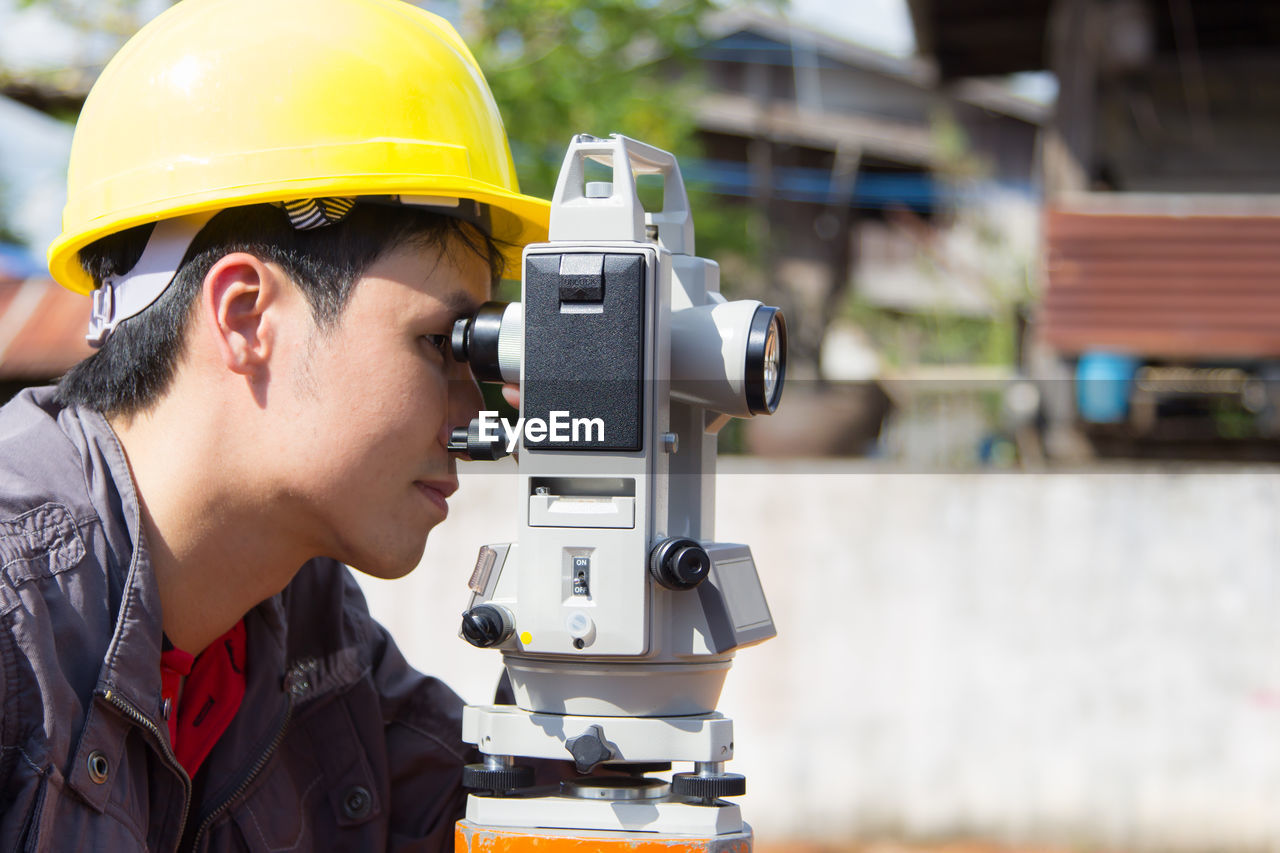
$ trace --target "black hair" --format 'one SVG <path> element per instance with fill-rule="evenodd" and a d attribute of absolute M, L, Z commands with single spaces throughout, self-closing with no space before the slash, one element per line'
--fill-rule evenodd
<path fill-rule="evenodd" d="M 318 329 L 331 328 L 339 321 L 356 282 L 374 262 L 398 247 L 415 244 L 447 251 L 468 250 L 489 262 L 495 283 L 502 275 L 502 250 L 495 241 L 456 217 L 408 206 L 359 203 L 340 222 L 311 230 L 295 230 L 283 209 L 266 204 L 226 209 L 210 220 L 195 238 L 170 286 L 149 308 L 117 325 L 100 349 L 70 369 L 59 382 L 58 397 L 65 404 L 79 404 L 112 416 L 129 416 L 151 407 L 167 391 L 183 352 L 186 330 L 206 274 L 221 257 L 239 251 L 279 265 L 306 297 Z M 145 224 L 101 239 L 80 251 L 81 264 L 99 287 L 105 278 L 127 272 L 137 263 L 154 226 Z"/>

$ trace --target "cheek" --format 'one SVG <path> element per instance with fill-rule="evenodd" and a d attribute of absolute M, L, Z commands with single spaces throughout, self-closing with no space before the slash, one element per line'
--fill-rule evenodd
<path fill-rule="evenodd" d="M 326 467 L 349 470 L 364 465 L 377 472 L 404 468 L 405 464 L 430 453 L 448 412 L 450 383 L 444 368 L 426 355 L 385 340 L 333 347 L 312 365 L 314 399 L 309 421 L 323 433 L 316 438 L 325 445 Z"/>
<path fill-rule="evenodd" d="M 336 448 L 337 452 L 348 457 L 347 464 L 366 464 L 376 471 L 402 470 L 407 463 L 416 463 L 433 453 L 438 433 L 448 411 L 447 383 L 440 372 L 427 366 L 426 368 L 373 372 L 342 395 L 334 395 L 331 408 L 333 420 L 341 422 L 340 430 L 345 448 Z"/>

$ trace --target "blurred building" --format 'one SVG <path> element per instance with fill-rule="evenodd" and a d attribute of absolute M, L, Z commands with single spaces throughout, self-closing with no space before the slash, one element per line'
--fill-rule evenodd
<path fill-rule="evenodd" d="M 1063 0 L 1055 3 L 1018 0 L 911 0 L 920 49 L 935 59 L 945 85 L 968 77 L 1044 69 L 1054 71 L 1061 85 L 1057 108 L 1043 139 L 1043 166 L 1046 191 L 1043 266 L 1047 286 L 1033 325 L 1036 358 L 1028 365 L 1039 375 L 1059 378 L 1043 384 L 1051 438 L 1067 453 L 1077 426 L 1099 447 L 1156 448 L 1179 455 L 1222 455 L 1233 440 L 1270 439 L 1280 432 L 1280 166 L 1274 154 L 1280 142 L 1280 6 L 1248 0 Z"/>
<path fill-rule="evenodd" d="M 707 182 L 717 192 L 758 206 L 769 230 L 762 235 L 769 275 L 798 303 L 800 333 L 792 344 L 799 358 L 816 357 L 824 324 L 852 287 L 859 288 L 872 302 L 907 309 L 943 305 L 957 311 L 979 313 L 993 310 L 982 288 L 965 275 L 911 276 L 909 268 L 922 247 L 955 225 L 957 210 L 1006 193 L 1022 198 L 1032 211 L 1036 137 L 1046 109 L 985 80 L 940 93 L 932 63 L 889 56 L 814 30 L 751 11 L 738 10 L 722 14 L 710 22 L 711 41 L 699 52 L 708 89 L 695 107 L 696 119 L 709 159 L 690 168 L 691 177 Z M 946 246 L 925 246 L 940 250 L 939 263 L 947 264 Z M 981 174 L 963 174 L 970 163 L 984 170 Z"/>
<path fill-rule="evenodd" d="M 989 318 L 1010 316 L 1027 297 L 1027 269 L 1034 255 L 1038 217 L 1036 143 L 1046 107 L 1015 95 L 1001 82 L 978 80 L 941 90 L 931 61 L 889 56 L 812 29 L 750 11 L 734 10 L 715 17 L 708 28 L 711 39 L 699 52 L 707 87 L 693 111 L 708 159 L 684 166 L 688 177 L 755 210 L 762 271 L 754 295 L 780 303 L 787 313 L 790 332 L 788 406 L 776 417 L 751 424 L 752 447 L 762 452 L 864 453 L 877 436 L 890 402 L 880 386 L 867 383 L 885 377 L 877 350 L 849 317 L 852 302 L 891 314 Z M 894 402 L 909 408 L 922 384 L 910 380 L 892 385 Z M 960 440 L 976 446 L 984 426 Z M 725 284 L 742 294 L 743 282 L 731 280 Z M 934 391 L 956 387 L 946 381 L 930 386 Z"/>

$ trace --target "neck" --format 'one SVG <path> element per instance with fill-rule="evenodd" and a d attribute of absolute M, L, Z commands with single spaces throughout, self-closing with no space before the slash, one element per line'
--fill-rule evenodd
<path fill-rule="evenodd" d="M 110 422 L 124 448 L 141 505 L 143 529 L 162 606 L 164 631 L 175 646 L 196 655 L 240 620 L 252 607 L 281 590 L 311 555 L 270 522 L 276 504 L 265 485 L 254 481 L 252 466 L 238 464 L 238 456 L 224 439 L 237 431 L 223 428 L 224 418 L 206 406 L 187 411 L 203 412 L 207 417 L 184 417 L 182 401 L 169 394 L 151 410 L 125 418 L 113 418 Z"/>

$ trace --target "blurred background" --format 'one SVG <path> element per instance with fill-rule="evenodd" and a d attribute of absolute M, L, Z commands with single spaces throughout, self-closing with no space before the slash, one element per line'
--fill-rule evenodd
<path fill-rule="evenodd" d="M 751 5 L 694 0 L 445 0 L 421 4 L 453 20 L 475 51 L 504 113 L 525 191 L 549 196 L 569 134 L 622 132 L 676 152 L 692 191 L 699 254 L 719 260 L 725 293 L 783 306 L 791 331 L 788 383 L 780 412 L 723 431 L 717 538 L 752 544 L 780 636 L 739 656 L 720 707 L 737 723 L 735 769 L 749 776 L 743 808 L 762 850 L 1280 850 L 1280 225 L 1280 5 L 1262 0 L 795 0 Z M 58 230 L 74 118 L 102 65 L 129 34 L 169 5 L 165 0 L 0 0 L 0 398 L 55 378 L 84 354 L 88 303 L 48 281 L 43 250 Z M 454 636 L 476 547 L 515 535 L 516 497 L 504 466 L 469 463 L 448 524 L 433 532 L 422 569 L 400 582 L 364 582 L 372 606 L 419 668 L 442 675 L 470 701 L 489 701 L 501 662 Z"/>

